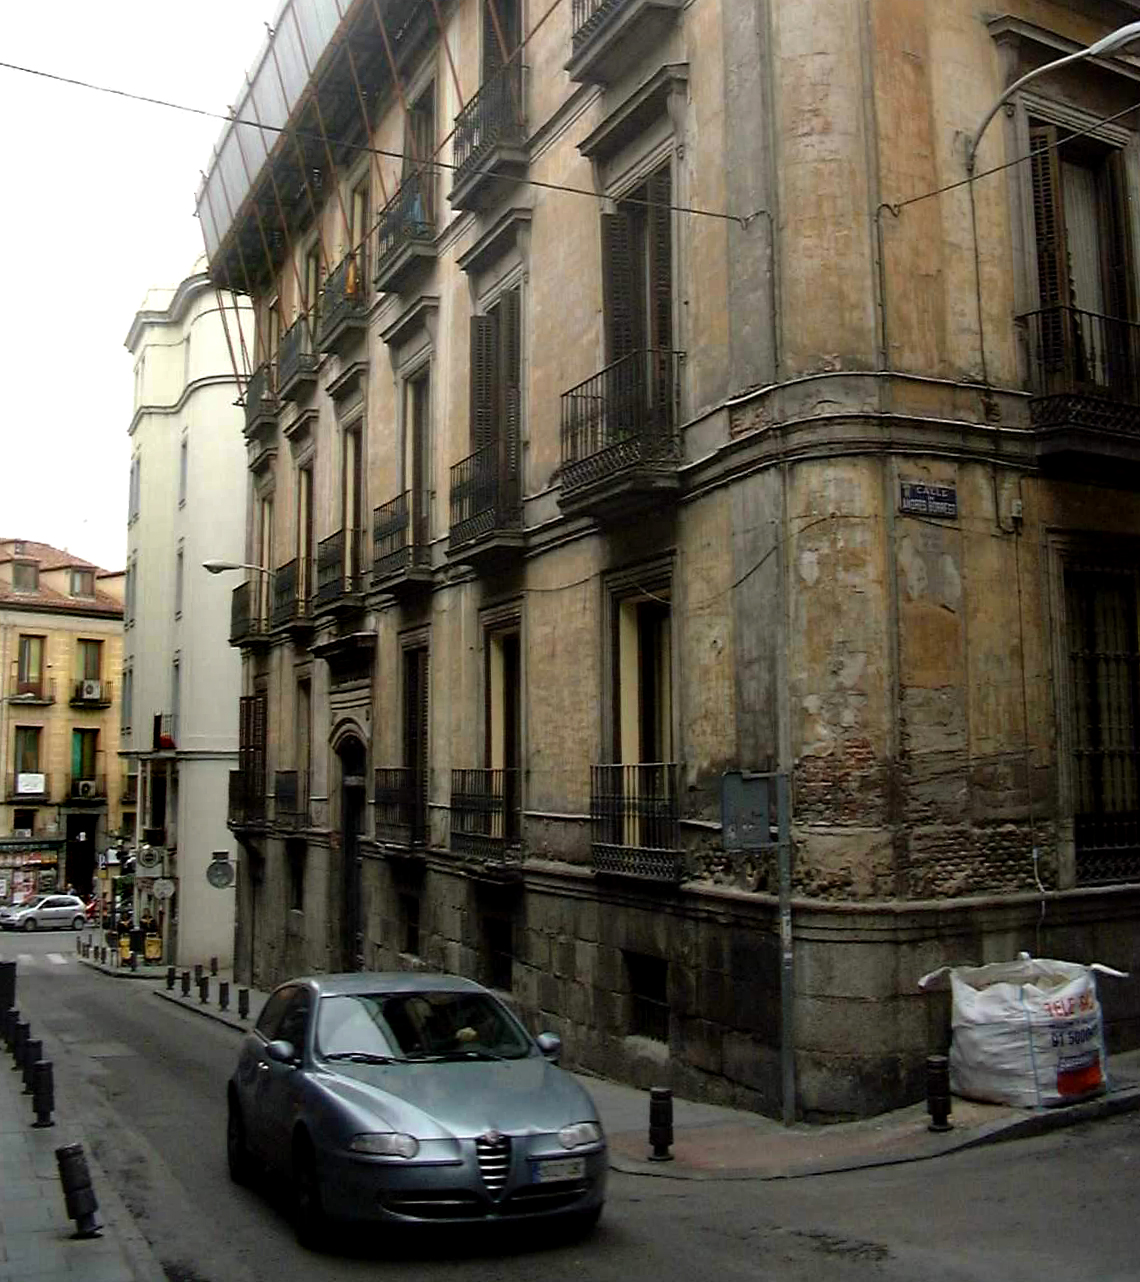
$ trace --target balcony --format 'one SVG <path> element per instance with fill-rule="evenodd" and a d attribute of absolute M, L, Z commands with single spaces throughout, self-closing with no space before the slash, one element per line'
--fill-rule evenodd
<path fill-rule="evenodd" d="M 273 581 L 273 603 L 271 622 L 273 628 L 280 628 L 299 633 L 311 630 L 313 623 L 311 604 L 311 586 L 313 578 L 313 563 L 309 560 L 299 560 L 295 558 L 276 570 Z"/>
<path fill-rule="evenodd" d="M 525 544 L 517 471 L 501 442 L 493 442 L 450 468 L 450 520 L 448 554 L 451 560 L 479 565 L 517 556 Z"/>
<path fill-rule="evenodd" d="M 405 492 L 375 509 L 373 516 L 373 551 L 372 586 L 395 595 L 410 595 L 431 585 L 432 579 L 430 538 L 426 511 L 413 514 L 412 493 Z"/>
<path fill-rule="evenodd" d="M 365 262 L 364 247 L 359 247 L 348 255 L 331 271 L 322 288 L 320 310 L 318 341 L 319 350 L 340 355 L 363 336 L 367 328 L 367 316 Z"/>
<path fill-rule="evenodd" d="M 275 387 L 274 370 L 272 363 L 263 363 L 253 372 L 248 381 L 245 392 L 245 436 L 251 437 L 266 428 L 275 427 L 278 405 Z"/>
<path fill-rule="evenodd" d="M 51 775 L 36 771 L 17 771 L 8 776 L 6 793 L 8 801 L 37 803 L 47 801 L 51 792 Z"/>
<path fill-rule="evenodd" d="M 313 349 L 311 324 L 308 315 L 303 315 L 282 335 L 278 353 L 278 394 L 281 401 L 297 402 L 313 390 L 316 384 L 317 378 L 318 355 Z"/>
<path fill-rule="evenodd" d="M 518 861 L 521 836 L 521 772 L 517 769 L 452 769 L 450 810 L 451 851 L 485 862 L 499 864 Z"/>
<path fill-rule="evenodd" d="M 123 775 L 120 801 L 125 805 L 138 805 L 138 787 L 139 777 L 137 773 L 128 773 Z"/>
<path fill-rule="evenodd" d="M 153 716 L 152 751 L 156 752 L 165 751 L 172 751 L 176 748 L 178 732 L 178 719 L 176 715 L 168 713 L 164 714 L 160 713 Z"/>
<path fill-rule="evenodd" d="M 421 174 L 412 174 L 404 179 L 399 190 L 380 215 L 377 240 L 375 286 L 378 291 L 396 293 L 406 290 L 436 258 L 435 236 L 436 228 L 435 196 L 436 174 L 429 169 Z"/>
<path fill-rule="evenodd" d="M 528 163 L 524 101 L 523 65 L 516 59 L 484 83 L 455 119 L 453 150 L 454 175 L 449 201 L 455 209 L 480 210 L 500 199 L 512 184 L 525 175 Z"/>
<path fill-rule="evenodd" d="M 314 607 L 316 611 L 358 609 L 361 604 L 360 595 L 363 589 L 363 575 L 361 571 L 361 530 L 343 529 L 319 542 L 316 569 L 316 593 Z"/>
<path fill-rule="evenodd" d="M 104 776 L 93 774 L 72 775 L 69 780 L 68 796 L 71 803 L 105 803 L 107 799 L 107 790 Z"/>
<path fill-rule="evenodd" d="M 679 841 L 679 816 L 675 766 L 672 762 L 628 765 L 614 764 L 591 766 L 592 863 L 595 873 L 613 875 L 676 885 L 684 879 L 684 860 Z"/>
<path fill-rule="evenodd" d="M 1038 460 L 1059 463 L 1090 462 L 1109 466 L 1140 463 L 1140 325 L 1069 307 L 1053 307 L 1017 318 L 1027 337 L 1033 398 L 1029 404 Z"/>
<path fill-rule="evenodd" d="M 637 64 L 646 51 L 669 31 L 681 6 L 681 0 L 573 0 L 571 19 L 572 41 L 571 56 L 564 68 L 573 81 L 608 84 Z"/>
<path fill-rule="evenodd" d="M 680 437 L 677 426 L 680 353 L 662 349 L 647 349 L 630 353 L 561 396 L 562 471 L 559 504 L 565 513 L 606 520 L 638 513 L 675 494 L 679 488 Z"/>
<path fill-rule="evenodd" d="M 108 681 L 96 678 L 79 679 L 73 684 L 70 705 L 79 708 L 109 708 L 113 701 L 113 684 Z"/>
<path fill-rule="evenodd" d="M 275 819 L 280 828 L 292 830 L 303 829 L 309 826 L 308 810 L 309 782 L 308 772 L 292 770 L 275 772 Z"/>
<path fill-rule="evenodd" d="M 231 828 L 240 828 L 263 825 L 266 817 L 266 802 L 265 789 L 263 781 L 240 770 L 229 771 L 228 807 L 227 822 Z"/>
<path fill-rule="evenodd" d="M 55 680 L 46 678 L 22 679 L 17 675 L 13 675 L 10 680 L 8 698 L 10 703 L 16 703 L 24 705 L 46 706 L 55 703 Z"/>
<path fill-rule="evenodd" d="M 427 819 L 427 774 L 411 767 L 375 768 L 374 786 L 375 836 L 378 841 L 409 849 L 426 847 L 428 834 Z"/>
<path fill-rule="evenodd" d="M 233 589 L 231 604 L 231 620 L 229 641 L 231 645 L 251 648 L 268 643 L 268 628 L 262 601 L 259 599 L 264 589 L 260 580 L 250 580 Z"/>
<path fill-rule="evenodd" d="M 143 844 L 155 847 L 165 847 L 167 843 L 167 831 L 165 825 L 142 827 L 142 838 Z"/>

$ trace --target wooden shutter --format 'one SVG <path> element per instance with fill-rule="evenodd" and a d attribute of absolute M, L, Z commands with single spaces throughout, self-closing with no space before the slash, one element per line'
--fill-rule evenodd
<path fill-rule="evenodd" d="M 637 348 L 634 254 L 635 231 L 630 213 L 622 209 L 611 215 L 602 215 L 602 261 L 604 313 L 608 364 L 621 359 Z"/>
<path fill-rule="evenodd" d="M 427 826 L 428 764 L 428 678 L 429 672 L 427 647 L 420 647 L 404 652 L 404 766 L 411 774 L 412 802 L 411 828 L 413 841 L 425 839 Z"/>
<path fill-rule="evenodd" d="M 504 64 L 504 60 L 495 24 L 492 8 L 492 0 L 483 0 L 483 70 L 482 78 L 484 83 L 491 81 L 501 70 Z M 505 19 L 504 6 L 500 5 L 499 16 L 504 38 L 508 39 Z"/>
<path fill-rule="evenodd" d="M 513 511 L 519 501 L 519 463 L 521 426 L 521 290 L 517 287 L 504 294 L 498 305 L 500 374 L 499 379 L 502 429 L 500 433 L 501 497 L 507 509 Z"/>
<path fill-rule="evenodd" d="M 1105 243 L 1106 303 L 1110 315 L 1122 319 L 1131 319 L 1136 315 L 1135 298 L 1135 266 L 1132 250 L 1132 233 L 1124 151 L 1115 149 L 1110 153 L 1104 168 L 1105 204 L 1107 214 Z"/>
<path fill-rule="evenodd" d="M 470 431 L 472 452 L 480 450 L 494 441 L 497 427 L 499 352 L 499 319 L 494 315 L 471 317 L 470 381 Z"/>
<path fill-rule="evenodd" d="M 673 275 L 672 270 L 672 217 L 670 208 L 672 192 L 670 166 L 666 165 L 652 174 L 647 184 L 647 198 L 650 203 L 647 211 L 649 270 L 649 291 L 648 308 L 651 330 L 649 346 L 667 350 L 672 348 Z"/>
<path fill-rule="evenodd" d="M 1060 167 L 1057 149 L 1057 127 L 1050 125 L 1033 125 L 1030 129 L 1032 186 L 1039 289 L 1039 307 L 1044 309 L 1071 305 L 1071 296 L 1068 275 Z"/>

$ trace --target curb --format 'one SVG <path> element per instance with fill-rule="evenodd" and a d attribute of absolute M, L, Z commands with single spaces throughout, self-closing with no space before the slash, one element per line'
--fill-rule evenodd
<path fill-rule="evenodd" d="M 112 978 L 119 979 L 161 981 L 165 978 L 165 974 L 152 972 L 132 970 L 128 967 L 111 967 L 90 960 L 81 956 L 76 956 L 75 960 L 80 964 L 92 970 Z"/>
<path fill-rule="evenodd" d="M 251 1019 L 243 1022 L 236 1015 L 211 1009 L 206 1004 L 195 1004 L 188 999 L 183 999 L 180 994 L 168 992 L 163 989 L 155 989 L 154 995 L 163 1000 L 239 1032 L 246 1032 L 253 1028 L 255 1022 Z"/>

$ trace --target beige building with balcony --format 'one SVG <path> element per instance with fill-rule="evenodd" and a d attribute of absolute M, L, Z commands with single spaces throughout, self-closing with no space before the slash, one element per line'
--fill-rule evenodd
<path fill-rule="evenodd" d="M 245 561 L 264 568 L 235 593 L 230 638 L 244 653 L 240 762 L 231 784 L 230 823 L 240 842 L 238 969 L 262 987 L 298 970 L 427 965 L 474 975 L 509 993 L 529 1021 L 561 1032 L 569 1062 L 695 1095 L 815 1118 L 860 1115 L 920 1097 L 925 1054 L 946 1045 L 947 1010 L 916 981 L 939 964 L 1036 952 L 1136 969 L 1140 891 L 1140 335 L 1137 60 L 1119 53 L 1036 79 L 992 122 L 969 175 L 966 144 L 996 98 L 1023 73 L 1089 44 L 1132 14 L 1132 4 L 1016 4 L 999 16 L 971 2 L 580 0 L 548 10 L 519 0 L 365 3 L 286 0 L 201 188 L 199 206 L 214 281 L 252 294 L 258 322 L 245 393 L 250 505 Z M 1110 1046 L 1140 1044 L 1140 1004 L 1124 985 L 1104 992 Z M 780 946 L 781 835 L 790 866 L 788 949 Z"/>
<path fill-rule="evenodd" d="M 70 884 L 84 896 L 93 889 L 100 854 L 117 839 L 124 824 L 134 825 L 128 784 L 119 760 L 119 689 L 116 678 L 121 666 L 123 617 L 123 573 L 102 570 L 89 562 L 37 541 L 0 538 L 0 669 L 4 684 L 0 701 L 0 777 L 3 781 L 0 827 L 0 900 Z"/>

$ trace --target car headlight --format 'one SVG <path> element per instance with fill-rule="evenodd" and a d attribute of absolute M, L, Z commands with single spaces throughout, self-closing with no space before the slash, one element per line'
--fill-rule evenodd
<path fill-rule="evenodd" d="M 418 1152 L 419 1144 L 416 1138 L 408 1134 L 389 1132 L 359 1134 L 353 1137 L 348 1146 L 353 1152 L 384 1156 L 395 1156 L 405 1158 L 413 1158 Z"/>
<path fill-rule="evenodd" d="M 565 1126 L 558 1133 L 559 1140 L 563 1147 L 569 1149 L 589 1144 L 600 1142 L 602 1138 L 602 1130 L 599 1123 L 592 1121 L 584 1121 Z"/>

